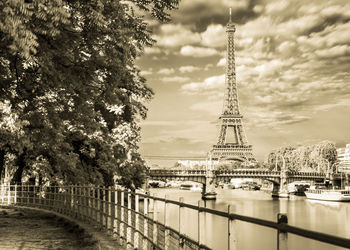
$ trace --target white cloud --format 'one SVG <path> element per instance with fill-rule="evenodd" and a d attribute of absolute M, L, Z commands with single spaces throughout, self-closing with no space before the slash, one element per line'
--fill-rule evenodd
<path fill-rule="evenodd" d="M 145 50 L 145 54 L 160 54 L 162 51 L 157 47 L 145 47 L 144 52 Z"/>
<path fill-rule="evenodd" d="M 266 5 L 265 10 L 267 14 L 270 14 L 278 12 L 284 11 L 288 6 L 289 5 L 287 1 L 275 1 L 277 2 L 272 2 Z"/>
<path fill-rule="evenodd" d="M 226 64 L 226 58 L 221 58 L 217 64 L 217 66 L 222 67 L 224 67 Z"/>
<path fill-rule="evenodd" d="M 182 47 L 180 51 L 180 54 L 184 56 L 200 57 L 204 57 L 216 55 L 219 53 L 214 49 L 212 48 L 196 47 L 188 45 L 183 47 Z"/>
<path fill-rule="evenodd" d="M 237 72 L 237 68 L 241 66 L 254 64 L 254 60 L 250 57 L 236 57 L 236 70 Z M 224 57 L 220 59 L 216 65 L 220 67 L 222 67 L 226 66 L 226 58 Z"/>
<path fill-rule="evenodd" d="M 222 25 L 218 24 L 212 24 L 207 27 L 207 29 L 202 33 L 201 34 L 201 40 L 202 38 L 201 44 L 208 47 L 220 47 L 225 46 L 226 42 L 226 38 L 225 29 Z"/>
<path fill-rule="evenodd" d="M 174 73 L 176 71 L 172 68 L 163 68 L 161 69 L 157 72 L 158 74 L 169 75 Z"/>
<path fill-rule="evenodd" d="M 214 76 L 206 78 L 204 81 L 200 82 L 194 82 L 183 85 L 181 88 L 182 91 L 188 94 L 190 94 L 194 92 L 199 92 L 211 90 L 215 90 L 222 87 L 224 85 L 225 81 L 225 76 L 224 74 L 222 75 Z"/>
<path fill-rule="evenodd" d="M 200 68 L 195 66 L 189 65 L 187 66 L 181 66 L 179 69 L 180 72 L 183 73 L 189 73 L 200 70 Z"/>
<path fill-rule="evenodd" d="M 192 44 L 199 43 L 201 39 L 200 34 L 192 31 L 186 27 L 182 25 L 178 24 L 163 24 L 160 29 L 160 34 L 153 37 L 157 40 L 157 44 L 160 46 L 167 47 L 177 47 Z"/>
<path fill-rule="evenodd" d="M 322 58 L 330 58 L 343 56 L 348 55 L 350 54 L 350 47 L 347 45 L 338 45 L 331 48 L 324 49 L 315 51 L 316 55 Z"/>
<path fill-rule="evenodd" d="M 143 76 L 151 75 L 152 73 L 152 71 L 148 70 L 149 71 L 145 70 L 143 70 L 139 73 Z"/>
<path fill-rule="evenodd" d="M 165 77 L 161 78 L 161 81 L 166 82 L 173 82 L 182 83 L 187 82 L 191 79 L 187 77 L 173 76 L 175 77 Z"/>

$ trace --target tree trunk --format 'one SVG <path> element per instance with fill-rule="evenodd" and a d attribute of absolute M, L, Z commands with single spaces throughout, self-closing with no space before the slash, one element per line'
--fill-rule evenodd
<path fill-rule="evenodd" d="M 25 160 L 26 150 L 24 149 L 23 153 L 19 155 L 16 162 L 18 167 L 11 181 L 11 184 L 21 184 L 22 180 L 23 171 L 24 171 L 26 164 L 25 165 Z"/>
<path fill-rule="evenodd" d="M 0 184 L 3 179 L 4 174 L 3 174 L 5 166 L 5 150 L 0 150 Z"/>

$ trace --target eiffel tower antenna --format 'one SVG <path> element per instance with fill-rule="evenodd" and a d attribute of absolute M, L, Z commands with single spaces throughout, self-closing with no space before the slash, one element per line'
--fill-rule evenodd
<path fill-rule="evenodd" d="M 220 131 L 217 144 L 213 145 L 212 154 L 213 160 L 246 161 L 255 161 L 252 151 L 252 146 L 248 144 L 244 130 L 242 120 L 243 116 L 240 112 L 238 98 L 236 78 L 234 35 L 236 30 L 235 25 L 232 21 L 232 10 L 230 7 L 229 15 L 230 13 L 229 20 L 226 27 L 227 41 L 226 66 L 225 91 L 222 113 L 220 117 Z M 227 139 L 231 132 L 233 138 L 233 142 Z"/>

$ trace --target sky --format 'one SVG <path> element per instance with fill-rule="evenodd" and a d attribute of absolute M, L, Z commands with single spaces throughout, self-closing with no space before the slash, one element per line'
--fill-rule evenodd
<path fill-rule="evenodd" d="M 137 64 L 155 93 L 154 97 L 147 105 L 149 110 L 147 119 L 141 122 L 141 134 L 140 151 L 144 158 L 152 159 L 155 164 L 155 158 L 168 159 L 167 164 L 172 164 L 178 158 L 205 157 L 212 146 L 217 143 L 219 130 L 219 117 L 223 107 L 226 42 L 225 28 L 229 18 L 229 8 L 232 7 L 232 19 L 236 26 L 235 38 L 236 52 L 236 72 L 240 110 L 243 116 L 243 124 L 249 144 L 253 145 L 253 152 L 257 160 L 264 161 L 271 150 L 286 146 L 310 145 L 325 140 L 334 141 L 339 148 L 350 142 L 350 0 L 339 1 L 311 0 L 306 1 L 292 0 L 285 1 L 279 0 L 182 0 L 177 10 L 171 11 L 172 21 L 164 24 L 149 20 L 149 27 L 153 32 L 153 38 L 158 42 L 151 48 L 146 48 L 143 55 L 137 60 Z"/>

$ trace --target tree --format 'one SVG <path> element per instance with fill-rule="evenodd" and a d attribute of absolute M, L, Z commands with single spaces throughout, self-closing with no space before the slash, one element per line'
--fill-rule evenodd
<path fill-rule="evenodd" d="M 310 169 L 319 172 L 327 172 L 327 169 L 335 163 L 337 159 L 337 153 L 335 143 L 330 141 L 323 141 L 314 145 L 306 146 L 300 146 L 296 148 L 289 146 L 280 148 L 271 152 L 268 156 L 267 163 L 268 161 L 269 169 L 271 170 L 277 167 L 278 170 L 280 170 L 282 166 L 282 156 L 285 160 L 288 171 L 309 171 Z"/>
<path fill-rule="evenodd" d="M 331 166 L 336 162 L 337 158 L 337 153 L 335 143 L 330 141 L 323 141 L 319 143 L 315 145 L 314 145 L 313 149 L 310 154 L 310 160 L 312 164 L 314 169 L 315 169 L 319 172 L 327 172 L 330 167 Z"/>
<path fill-rule="evenodd" d="M 0 122 L 0 135 L 5 138 L 0 145 L 0 172 L 3 168 L 2 157 L 9 153 L 16 154 L 15 174 L 12 179 L 12 183 L 20 183 L 24 173 L 34 173 L 55 183 L 77 183 L 112 184 L 114 173 L 126 173 L 119 169 L 127 166 L 139 169 L 143 163 L 135 156 L 128 160 L 127 154 L 137 155 L 139 136 L 138 120 L 146 117 L 147 110 L 143 103 L 152 97 L 153 93 L 145 84 L 145 79 L 140 75 L 140 71 L 135 65 L 135 60 L 145 46 L 149 46 L 154 42 L 143 16 L 135 15 L 136 7 L 161 21 L 168 21 L 170 16 L 165 11 L 177 8 L 178 0 L 125 1 L 101 0 L 91 1 L 73 0 L 54 0 L 50 1 L 34 0 L 0 1 L 0 96 L 0 106 L 6 106 L 9 110 L 9 116 L 16 118 L 14 122 L 15 131 L 8 130 L 5 115 Z"/>
<path fill-rule="evenodd" d="M 310 155 L 312 148 L 311 146 L 299 146 L 291 153 L 293 154 L 292 159 L 290 169 L 294 171 L 305 171 L 309 170 L 310 162 Z"/>
<path fill-rule="evenodd" d="M 278 149 L 271 152 L 268 156 L 267 163 L 268 161 L 269 169 L 271 170 L 275 169 L 280 170 L 283 168 L 283 161 L 285 161 L 285 163 L 288 169 L 289 169 L 292 161 L 293 156 L 293 152 L 295 149 L 296 148 L 289 146 L 285 146 L 287 147 L 282 147 Z"/>

